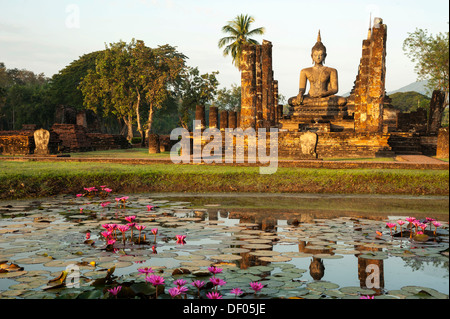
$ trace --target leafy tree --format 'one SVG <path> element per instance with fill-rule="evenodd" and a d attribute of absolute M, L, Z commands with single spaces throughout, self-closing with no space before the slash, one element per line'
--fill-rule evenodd
<path fill-rule="evenodd" d="M 213 100 L 217 93 L 217 88 L 219 84 L 216 75 L 220 72 L 216 71 L 210 73 L 200 74 L 198 68 L 188 67 L 182 73 L 178 79 L 175 90 L 179 103 L 178 112 L 179 110 L 179 118 L 181 126 L 187 129 L 189 125 L 192 114 L 197 105 L 206 105 Z"/>
<path fill-rule="evenodd" d="M 48 90 L 49 90 L 48 80 L 43 73 L 37 74 L 31 71 L 23 69 L 7 69 L 4 63 L 0 63 L 0 129 L 13 130 L 20 129 L 23 124 L 36 124 L 47 129 L 52 123 L 55 106 L 49 98 Z"/>
<path fill-rule="evenodd" d="M 408 33 L 408 37 L 403 41 L 403 49 L 408 57 L 414 62 L 416 62 L 415 69 L 420 80 L 428 80 L 428 88 L 431 92 L 436 89 L 442 90 L 448 94 L 449 86 L 449 32 L 444 33 L 440 33 L 435 36 L 429 35 L 427 30 L 417 29 L 412 33 Z"/>
<path fill-rule="evenodd" d="M 234 20 L 228 22 L 228 24 L 222 27 L 222 32 L 228 34 L 228 36 L 221 38 L 218 43 L 219 48 L 225 47 L 223 52 L 224 56 L 231 55 L 233 63 L 240 71 L 240 63 L 242 48 L 243 44 L 248 43 L 259 44 L 256 40 L 249 38 L 255 35 L 261 35 L 265 33 L 265 28 L 261 27 L 251 30 L 250 29 L 251 25 L 255 20 L 252 16 L 246 15 L 241 14 L 241 15 L 236 16 Z"/>
<path fill-rule="evenodd" d="M 51 85 L 50 92 L 52 98 L 55 104 L 71 106 L 79 110 L 84 109 L 83 102 L 83 95 L 81 91 L 78 87 L 83 79 L 87 74 L 89 70 L 95 70 L 96 64 L 96 60 L 104 51 L 96 51 L 84 55 L 75 60 L 65 67 L 52 77 L 50 81 Z"/>
<path fill-rule="evenodd" d="M 124 121 L 127 128 L 127 139 L 131 141 L 133 134 L 133 123 L 137 122 L 137 128 L 141 135 L 143 144 L 151 129 L 153 117 L 155 110 L 161 108 L 167 96 L 168 88 L 184 67 L 185 56 L 169 45 L 164 45 L 154 49 L 145 46 L 144 41 L 132 39 L 131 43 L 120 42 L 111 44 L 97 60 L 95 71 L 90 70 L 80 85 L 86 107 L 97 112 L 101 112 L 106 115 L 111 114 Z M 147 117 L 143 116 L 141 110 L 148 112 Z"/>
<path fill-rule="evenodd" d="M 222 110 L 226 110 L 239 111 L 241 106 L 241 87 L 235 84 L 231 84 L 231 89 L 224 88 L 219 90 L 217 95 L 217 99 L 214 101 L 214 105 L 218 107 L 218 109 Z"/>

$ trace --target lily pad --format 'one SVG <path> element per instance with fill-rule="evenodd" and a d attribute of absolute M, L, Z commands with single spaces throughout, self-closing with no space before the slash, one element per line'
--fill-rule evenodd
<path fill-rule="evenodd" d="M 209 258 L 215 260 L 228 261 L 232 261 L 241 260 L 242 258 L 242 256 L 230 254 L 223 254 L 221 255 L 217 255 L 209 256 Z"/>

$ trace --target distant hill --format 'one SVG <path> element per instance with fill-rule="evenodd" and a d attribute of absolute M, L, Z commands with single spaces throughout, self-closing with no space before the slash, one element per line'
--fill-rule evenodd
<path fill-rule="evenodd" d="M 394 108 L 403 112 L 407 112 L 416 111 L 420 107 L 427 108 L 430 102 L 430 98 L 423 94 L 413 91 L 409 91 L 407 92 L 399 92 L 388 94 L 390 99 L 392 100 L 391 104 L 393 108 Z"/>
<path fill-rule="evenodd" d="M 392 94 L 402 92 L 417 92 L 423 95 L 428 96 L 430 96 L 429 95 L 426 89 L 426 86 L 428 82 L 427 80 L 423 80 L 423 81 L 414 82 L 410 84 L 396 90 L 395 91 L 387 92 L 387 95 L 391 96 L 390 95 Z"/>

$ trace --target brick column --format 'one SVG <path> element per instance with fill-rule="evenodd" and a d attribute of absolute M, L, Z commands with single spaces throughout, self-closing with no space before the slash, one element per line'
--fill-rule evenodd
<path fill-rule="evenodd" d="M 256 121 L 256 79 L 255 64 L 256 46 L 249 44 L 245 44 L 242 49 L 241 62 L 241 102 L 240 127 L 244 130 L 251 127 L 255 129 Z"/>
<path fill-rule="evenodd" d="M 201 125 L 200 129 L 205 129 L 205 125 L 206 121 L 205 116 L 205 106 L 203 105 L 197 105 L 196 108 L 195 116 L 195 120 L 197 120 L 201 121 Z"/>
<path fill-rule="evenodd" d="M 218 108 L 214 106 L 210 106 L 209 111 L 209 128 L 218 128 Z"/>
<path fill-rule="evenodd" d="M 386 47 L 387 27 L 380 18 L 375 18 L 375 23 L 370 34 L 370 38 L 363 40 L 363 45 L 362 56 L 354 88 L 352 91 L 354 96 L 355 110 L 354 115 L 356 132 L 382 132 L 383 114 L 383 107 L 386 98 L 385 91 L 386 57 Z"/>
<path fill-rule="evenodd" d="M 273 103 L 273 85 L 272 56 L 272 43 L 268 41 L 264 40 L 261 47 L 262 73 L 262 107 L 263 117 L 265 124 L 263 125 L 267 128 L 269 127 L 272 121 L 272 116 L 271 111 Z"/>
<path fill-rule="evenodd" d="M 220 130 L 222 130 L 222 131 L 226 128 L 228 128 L 228 112 L 226 111 L 221 111 L 220 114 Z"/>

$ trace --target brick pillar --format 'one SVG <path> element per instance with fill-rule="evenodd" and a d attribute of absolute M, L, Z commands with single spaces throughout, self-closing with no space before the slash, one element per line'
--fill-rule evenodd
<path fill-rule="evenodd" d="M 445 106 L 445 92 L 440 90 L 433 90 L 432 97 L 430 102 L 428 119 L 427 122 L 427 134 L 435 135 L 439 133 L 438 132 L 441 126 L 442 113 L 443 113 Z"/>
<path fill-rule="evenodd" d="M 197 120 L 201 121 L 201 125 L 200 129 L 205 129 L 206 120 L 205 117 L 205 106 L 203 105 L 197 105 L 196 108 L 195 116 L 195 120 Z"/>
<path fill-rule="evenodd" d="M 237 127 L 237 121 L 236 112 L 234 111 L 228 111 L 228 127 L 234 129 Z"/>
<path fill-rule="evenodd" d="M 255 129 L 256 121 L 256 79 L 255 64 L 256 46 L 249 44 L 245 44 L 242 49 L 241 62 L 241 102 L 240 127 L 244 130 L 251 127 Z"/>
<path fill-rule="evenodd" d="M 214 106 L 210 106 L 209 111 L 209 128 L 218 128 L 218 108 Z"/>
<path fill-rule="evenodd" d="M 271 111 L 273 103 L 273 86 L 272 57 L 272 43 L 268 41 L 264 40 L 261 47 L 262 71 L 262 106 L 263 118 L 265 123 L 264 125 L 267 129 L 270 125 L 272 120 L 272 116 Z"/>
<path fill-rule="evenodd" d="M 256 82 L 256 127 L 258 128 L 263 127 L 264 121 L 263 121 L 262 98 L 262 74 L 261 51 L 261 45 L 257 45 L 256 48 L 256 52 L 255 56 L 256 60 L 255 62 Z"/>
<path fill-rule="evenodd" d="M 225 130 L 223 129 L 228 128 L 228 112 L 226 111 L 221 111 L 220 114 L 220 130 Z"/>
<path fill-rule="evenodd" d="M 354 115 L 356 132 L 368 132 L 375 133 L 382 132 L 383 116 L 383 107 L 386 98 L 385 91 L 386 55 L 386 47 L 387 27 L 380 18 L 375 18 L 374 25 L 370 34 L 370 38 L 363 40 L 363 50 L 357 77 L 353 91 L 355 108 Z"/>
<path fill-rule="evenodd" d="M 278 82 L 279 81 L 275 80 L 273 82 L 273 100 L 272 107 L 273 121 L 272 125 L 276 125 L 279 123 L 280 117 L 279 119 L 278 108 Z"/>

